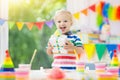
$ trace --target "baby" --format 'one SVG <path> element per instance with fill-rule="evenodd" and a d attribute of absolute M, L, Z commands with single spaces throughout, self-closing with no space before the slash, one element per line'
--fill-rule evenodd
<path fill-rule="evenodd" d="M 54 62 L 53 60 L 52 67 L 58 67 L 63 69 L 74 70 L 76 69 L 76 56 L 77 58 L 79 54 L 84 53 L 84 51 L 82 43 L 79 37 L 71 32 L 70 29 L 73 23 L 72 15 L 69 11 L 65 10 L 61 10 L 57 12 L 56 13 L 54 17 L 54 21 L 56 25 L 58 33 L 59 33 L 59 35 L 55 35 L 53 34 L 50 38 L 48 42 L 48 46 L 47 50 L 46 50 L 48 54 L 53 54 Z"/>

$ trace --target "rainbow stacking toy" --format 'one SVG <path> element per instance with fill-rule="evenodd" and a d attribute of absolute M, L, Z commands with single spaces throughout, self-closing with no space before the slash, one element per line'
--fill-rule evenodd
<path fill-rule="evenodd" d="M 119 66 L 119 62 L 116 50 L 114 50 L 114 52 L 111 63 L 109 64 L 112 66 Z"/>
<path fill-rule="evenodd" d="M 6 53 L 4 62 L 0 70 L 0 80 L 15 80 L 14 66 L 10 56 L 8 50 L 6 50 Z"/>

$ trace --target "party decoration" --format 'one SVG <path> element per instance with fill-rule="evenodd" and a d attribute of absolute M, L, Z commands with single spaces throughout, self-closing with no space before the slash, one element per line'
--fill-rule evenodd
<path fill-rule="evenodd" d="M 113 8 L 110 4 L 108 11 L 108 17 L 111 21 L 112 20 L 112 16 Z"/>
<path fill-rule="evenodd" d="M 108 11 L 110 4 L 109 3 L 105 3 L 103 7 L 102 13 L 104 17 L 108 18 Z"/>
<path fill-rule="evenodd" d="M 117 45 L 117 49 L 120 53 L 120 44 Z"/>
<path fill-rule="evenodd" d="M 57 29 L 54 33 L 55 37 L 56 36 L 62 35 L 61 34 L 60 30 Z"/>
<path fill-rule="evenodd" d="M 23 22 L 16 22 L 16 24 L 18 28 L 18 30 L 21 30 L 24 24 Z"/>
<path fill-rule="evenodd" d="M 39 28 L 37 29 L 41 30 L 44 24 L 44 22 L 36 22 L 35 25 Z"/>
<path fill-rule="evenodd" d="M 87 55 L 88 60 L 90 60 L 93 56 L 95 53 L 95 44 L 85 44 L 83 45 Z"/>
<path fill-rule="evenodd" d="M 9 72 L 14 72 L 14 66 L 9 53 L 7 49 L 6 52 L 6 53 L 4 62 L 2 66 L 1 71 L 6 72 L 11 71 Z"/>
<path fill-rule="evenodd" d="M 95 9 L 96 5 L 94 5 L 96 4 L 92 5 L 88 8 L 94 12 L 96 11 L 96 7 Z"/>
<path fill-rule="evenodd" d="M 116 14 L 117 8 L 118 7 L 113 7 L 112 16 L 112 20 L 115 20 L 113 21 L 117 20 L 117 18 L 115 14 Z"/>
<path fill-rule="evenodd" d="M 5 59 L 2 66 L 0 70 L 0 80 L 15 80 L 15 75 L 14 66 L 9 53 L 8 50 L 6 50 Z"/>
<path fill-rule="evenodd" d="M 73 14 L 73 17 L 78 20 L 80 18 L 80 14 L 81 13 L 77 12 Z"/>
<path fill-rule="evenodd" d="M 96 44 L 95 47 L 96 45 L 96 50 L 98 57 L 99 60 L 101 60 L 101 58 L 102 58 L 104 54 L 106 49 L 106 45 L 104 44 Z"/>
<path fill-rule="evenodd" d="M 114 50 L 114 52 L 111 62 L 111 66 L 119 66 L 119 62 L 116 50 Z"/>
<path fill-rule="evenodd" d="M 81 11 L 83 14 L 87 16 L 88 12 L 87 9 L 85 9 Z"/>
<path fill-rule="evenodd" d="M 8 24 L 10 29 L 12 29 L 15 23 L 14 21 L 9 21 Z"/>
<path fill-rule="evenodd" d="M 106 46 L 111 59 L 112 59 L 114 51 L 113 53 L 113 51 L 117 49 L 117 45 L 115 44 L 107 44 Z"/>
<path fill-rule="evenodd" d="M 52 20 L 48 21 L 45 22 L 48 27 L 52 28 L 54 23 L 54 21 Z"/>
<path fill-rule="evenodd" d="M 4 19 L 0 19 L 0 25 L 3 25 L 5 21 Z"/>
<path fill-rule="evenodd" d="M 101 1 L 100 3 L 96 5 L 96 11 L 97 13 L 102 15 L 102 10 L 105 3 Z"/>
<path fill-rule="evenodd" d="M 34 24 L 35 23 L 29 22 L 26 23 L 26 24 L 29 30 L 31 30 Z"/>
<path fill-rule="evenodd" d="M 102 25 L 103 21 L 103 19 L 102 15 L 98 14 L 97 17 L 97 26 L 98 26 Z"/>
<path fill-rule="evenodd" d="M 120 6 L 118 6 L 117 9 L 116 14 L 117 20 L 120 20 Z"/>

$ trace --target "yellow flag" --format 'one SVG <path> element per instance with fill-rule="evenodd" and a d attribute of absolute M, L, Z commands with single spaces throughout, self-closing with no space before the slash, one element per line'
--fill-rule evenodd
<path fill-rule="evenodd" d="M 21 30 L 23 27 L 23 22 L 16 22 L 16 24 L 18 28 L 18 30 Z"/>
<path fill-rule="evenodd" d="M 80 17 L 80 13 L 78 12 L 76 13 L 75 14 L 74 12 L 73 17 L 78 20 Z"/>
<path fill-rule="evenodd" d="M 85 49 L 88 60 L 89 60 L 94 56 L 95 52 L 95 44 L 84 44 L 84 49 Z"/>
<path fill-rule="evenodd" d="M 55 36 L 57 36 L 61 35 L 60 31 L 58 30 L 57 29 L 54 33 Z"/>

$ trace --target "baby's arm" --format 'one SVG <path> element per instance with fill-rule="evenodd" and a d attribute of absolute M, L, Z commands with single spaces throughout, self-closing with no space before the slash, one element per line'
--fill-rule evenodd
<path fill-rule="evenodd" d="M 69 50 L 67 51 L 72 50 L 76 50 L 76 53 L 81 54 L 79 53 L 84 53 L 84 50 L 82 46 L 73 46 L 75 45 L 71 42 L 67 40 L 66 41 L 64 47 L 64 49 Z"/>
<path fill-rule="evenodd" d="M 53 54 L 52 49 L 53 49 L 52 45 L 48 42 L 48 46 L 46 51 L 48 55 L 49 54 Z"/>

